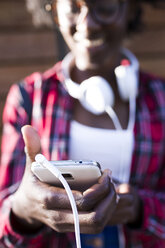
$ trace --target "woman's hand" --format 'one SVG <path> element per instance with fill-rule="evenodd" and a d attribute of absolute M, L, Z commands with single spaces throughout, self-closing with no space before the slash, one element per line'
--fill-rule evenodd
<path fill-rule="evenodd" d="M 135 223 L 140 222 L 140 219 L 138 219 L 142 216 L 140 215 L 141 205 L 141 201 L 138 195 L 136 190 L 131 186 L 128 184 L 121 184 L 117 186 L 116 187 L 116 192 L 117 192 L 119 196 L 119 200 L 115 211 L 111 218 L 110 219 L 109 223 L 110 225 L 125 224 L 131 224 Z"/>
<path fill-rule="evenodd" d="M 31 126 L 25 126 L 22 130 L 26 148 L 26 166 L 24 175 L 20 187 L 14 195 L 12 208 L 14 221 L 10 223 L 19 223 L 19 225 L 14 227 L 24 232 L 32 232 L 39 229 L 44 224 L 59 232 L 63 232 L 74 231 L 74 222 L 73 215 L 68 197 L 65 191 L 65 189 L 52 186 L 39 181 L 33 174 L 31 171 L 31 164 L 34 160 L 36 154 L 40 152 L 41 147 L 39 137 L 36 131 Z M 115 190 L 109 175 L 109 171 L 105 171 L 100 178 L 98 183 L 84 192 L 74 191 L 73 192 L 79 212 L 79 219 L 81 232 L 88 233 L 94 233 L 101 232 L 113 213 L 116 207 L 116 195 Z"/>

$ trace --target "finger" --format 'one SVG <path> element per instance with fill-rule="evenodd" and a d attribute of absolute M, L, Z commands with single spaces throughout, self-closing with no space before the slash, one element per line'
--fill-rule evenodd
<path fill-rule="evenodd" d="M 116 200 L 116 195 L 115 190 L 113 184 L 110 193 L 93 209 L 94 210 L 89 213 L 91 214 L 79 214 L 79 218 L 81 223 L 81 232 L 96 233 L 100 233 L 108 222 L 110 218 L 113 214 L 115 210 L 117 205 Z M 87 224 L 88 222 L 88 226 Z"/>
<path fill-rule="evenodd" d="M 111 188 L 111 184 L 109 178 L 109 171 L 104 171 L 102 175 L 99 179 L 97 184 L 94 185 L 85 191 L 83 193 L 83 198 L 81 195 L 79 199 L 77 198 L 76 197 L 76 202 L 79 210 L 86 210 L 86 211 L 91 209 L 95 207 L 98 202 L 99 202 L 110 192 Z"/>
<path fill-rule="evenodd" d="M 60 187 L 51 186 L 45 183 L 40 182 L 36 177 L 35 182 L 36 185 L 34 191 L 37 196 L 38 201 L 43 203 L 43 207 L 46 209 L 52 210 L 56 208 L 63 209 L 70 209 L 71 207 L 68 196 L 65 190 L 62 186 Z M 110 192 L 111 188 L 111 186 L 109 178 L 107 174 L 107 172 L 104 172 L 98 183 L 83 193 L 82 192 L 73 190 L 72 192 L 78 209 L 84 211 L 90 210 L 96 207 L 97 203 L 102 199 Z"/>
<path fill-rule="evenodd" d="M 108 221 L 109 217 L 113 213 L 115 208 L 116 208 L 116 196 L 114 188 L 113 191 L 108 194 L 108 195 L 94 210 L 90 211 L 78 211 L 79 217 L 80 228 L 82 233 L 97 233 L 101 232 Z M 46 225 L 47 224 L 52 228 L 57 231 L 62 232 L 74 231 L 74 219 L 73 214 L 71 210 L 64 210 L 64 209 L 56 211 L 56 208 L 53 212 L 53 210 L 46 211 L 45 213 L 46 219 L 42 222 L 46 221 Z"/>
<path fill-rule="evenodd" d="M 88 215 L 82 214 L 79 215 L 80 221 L 82 223 L 81 228 L 81 232 L 84 233 L 88 232 L 89 233 L 98 233 L 102 232 L 104 228 L 107 224 L 110 218 L 113 214 L 116 208 L 116 197 L 114 193 L 109 193 L 109 195 Z"/>
<path fill-rule="evenodd" d="M 39 202 L 43 202 L 42 203 L 43 208 L 48 210 L 63 209 L 71 209 L 71 206 L 68 195 L 67 194 L 65 189 L 63 188 L 52 186 L 48 185 L 39 181 L 35 184 L 37 184 L 37 187 L 35 187 L 37 191 L 36 192 L 37 198 Z M 76 202 L 76 199 L 80 199 L 83 197 L 81 192 L 77 191 L 72 191 L 74 197 Z"/>
<path fill-rule="evenodd" d="M 112 207 L 112 195 L 106 198 L 106 200 L 102 204 L 107 206 L 106 208 L 102 208 L 100 204 L 99 208 L 92 211 L 87 212 L 83 211 L 78 211 L 80 228 L 82 234 L 83 233 L 88 233 L 92 234 L 99 233 L 103 230 L 108 220 L 108 218 L 109 212 L 113 213 L 115 206 L 113 205 Z M 45 210 L 45 213 L 41 215 L 46 217 L 42 218 L 42 222 L 49 226 L 58 232 L 73 232 L 74 230 L 74 218 L 72 210 L 65 210 L 63 209 L 59 210 L 59 208 L 56 212 L 56 210 L 48 210 L 50 211 Z M 113 200 L 113 204 L 115 204 L 115 200 Z M 105 210 L 107 211 L 103 213 L 104 209 Z"/>
<path fill-rule="evenodd" d="M 31 161 L 34 161 L 35 159 L 36 154 L 40 152 L 41 148 L 40 139 L 38 134 L 35 129 L 30 126 L 31 125 L 27 125 L 23 127 L 22 127 L 21 131 L 22 131 L 23 138 L 25 143 L 26 151 L 26 153 L 28 157 Z"/>

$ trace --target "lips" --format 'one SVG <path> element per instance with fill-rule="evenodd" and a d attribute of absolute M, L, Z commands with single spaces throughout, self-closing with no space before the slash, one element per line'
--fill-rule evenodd
<path fill-rule="evenodd" d="M 76 43 L 86 48 L 98 48 L 104 45 L 105 43 L 105 41 L 103 37 L 94 37 L 88 38 L 84 37 L 81 33 L 76 32 L 74 35 L 74 39 Z"/>

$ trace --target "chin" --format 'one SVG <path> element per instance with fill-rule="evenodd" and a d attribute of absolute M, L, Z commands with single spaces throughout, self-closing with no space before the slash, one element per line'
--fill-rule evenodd
<path fill-rule="evenodd" d="M 82 59 L 77 59 L 76 61 L 76 65 L 79 69 L 79 70 L 83 71 L 88 70 L 94 70 L 98 69 L 102 66 L 103 66 L 104 63 L 101 61 L 95 62 L 97 61 L 93 62 L 88 60 L 85 60 L 81 58 Z"/>

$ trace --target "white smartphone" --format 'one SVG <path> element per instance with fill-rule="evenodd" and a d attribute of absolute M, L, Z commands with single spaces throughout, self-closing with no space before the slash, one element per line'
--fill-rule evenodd
<path fill-rule="evenodd" d="M 98 182 L 98 179 L 101 175 L 101 168 L 99 163 L 95 161 L 74 160 L 64 160 L 60 161 L 49 161 L 60 170 L 63 176 L 67 181 L 71 188 L 76 190 L 83 191 L 92 186 L 93 185 Z M 39 180 L 46 183 L 57 186 L 62 187 L 62 185 L 59 179 L 54 176 L 51 172 L 36 162 L 33 162 L 32 165 L 31 169 L 32 171 Z"/>

